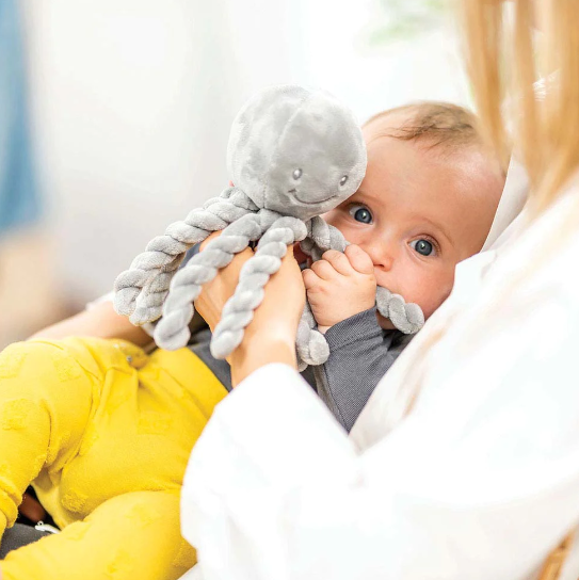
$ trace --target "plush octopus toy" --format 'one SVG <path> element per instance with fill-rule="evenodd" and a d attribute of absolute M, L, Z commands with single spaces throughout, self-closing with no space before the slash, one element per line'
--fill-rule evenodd
<path fill-rule="evenodd" d="M 241 109 L 233 124 L 227 151 L 228 170 L 235 186 L 225 189 L 220 196 L 208 200 L 202 208 L 192 210 L 185 220 L 171 224 L 162 236 L 155 237 L 115 282 L 115 308 L 118 313 L 128 316 L 133 324 L 140 325 L 156 321 L 154 337 L 158 346 L 172 351 L 185 346 L 191 337 L 189 326 L 194 313 L 193 303 L 200 293 L 202 285 L 212 280 L 220 269 L 228 265 L 235 255 L 253 244 L 256 252 L 242 267 L 237 288 L 223 310 L 212 337 L 211 352 L 218 359 L 224 359 L 241 343 L 245 329 L 263 298 L 265 286 L 270 276 L 277 272 L 290 245 L 300 241 L 304 252 L 316 261 L 329 249 L 344 251 L 347 243 L 339 230 L 325 223 L 320 215 L 336 207 L 356 191 L 364 177 L 367 161 L 366 150 L 361 131 L 351 111 L 326 92 L 309 90 L 298 85 L 271 86 L 256 95 Z M 416 333 L 425 322 L 419 305 L 406 303 L 402 297 L 379 286 L 376 297 L 377 310 L 405 334 Z M 307 303 L 299 325 L 296 344 L 299 369 L 324 363 L 329 355 L 328 343 L 317 327 Z M 219 229 L 223 233 L 209 242 L 203 251 L 193 256 L 183 268 L 179 267 L 187 251 Z"/>

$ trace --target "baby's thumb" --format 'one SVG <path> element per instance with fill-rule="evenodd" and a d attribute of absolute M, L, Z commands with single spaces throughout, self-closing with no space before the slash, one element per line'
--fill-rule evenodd
<path fill-rule="evenodd" d="M 350 244 L 345 250 L 345 254 L 350 262 L 351 266 L 358 272 L 364 274 L 372 274 L 374 271 L 374 266 L 372 260 L 368 254 L 358 246 L 354 244 Z"/>

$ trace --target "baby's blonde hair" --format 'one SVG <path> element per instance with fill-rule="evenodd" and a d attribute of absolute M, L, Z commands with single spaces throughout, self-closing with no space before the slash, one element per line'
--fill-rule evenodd
<path fill-rule="evenodd" d="M 386 110 L 375 115 L 366 121 L 365 126 L 378 122 L 382 122 L 384 127 L 381 133 L 387 136 L 406 141 L 420 141 L 429 147 L 452 152 L 459 147 L 474 146 L 482 147 L 485 143 L 477 128 L 477 118 L 472 112 L 460 106 L 451 103 L 432 101 L 424 101 L 410 104 Z M 403 120 L 391 123 L 387 121 L 396 115 L 400 115 Z"/>

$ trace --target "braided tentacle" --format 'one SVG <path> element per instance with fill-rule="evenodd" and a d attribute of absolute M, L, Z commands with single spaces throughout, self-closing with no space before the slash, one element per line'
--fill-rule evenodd
<path fill-rule="evenodd" d="M 404 334 L 414 334 L 420 330 L 424 324 L 424 315 L 421 309 L 417 304 L 405 302 L 402 296 L 394 294 L 387 289 L 379 286 L 376 293 L 376 303 L 378 312 L 391 321 L 394 326 Z"/>
<path fill-rule="evenodd" d="M 225 305 L 222 312 L 222 317 L 215 329 L 211 344 L 211 352 L 215 358 L 220 359 L 226 358 L 242 341 L 245 328 L 253 318 L 254 311 L 263 300 L 265 286 L 271 275 L 278 271 L 281 266 L 281 259 L 286 255 L 288 246 L 304 239 L 307 233 L 307 227 L 301 220 L 291 217 L 281 217 L 273 223 L 260 240 L 254 256 L 244 264 L 240 272 L 239 282 L 234 294 Z"/>
<path fill-rule="evenodd" d="M 332 249 L 343 252 L 348 244 L 343 235 L 337 228 L 328 224 L 321 217 L 317 216 L 308 221 L 308 235 L 300 244 L 303 251 L 315 261 L 320 260 L 324 252 Z"/>
<path fill-rule="evenodd" d="M 164 235 L 155 237 L 147 246 L 146 250 L 134 259 L 129 269 L 118 276 L 114 284 L 115 293 L 114 304 L 117 313 L 129 316 L 132 323 L 138 325 L 155 320 L 161 315 L 162 307 L 172 279 L 188 249 L 203 240 L 214 231 L 220 230 L 249 212 L 258 211 L 255 205 L 239 188 L 227 188 L 220 196 L 208 200 L 203 207 L 192 210 L 184 221 L 175 222 L 167 228 Z"/>
<path fill-rule="evenodd" d="M 280 214 L 267 210 L 261 211 L 244 216 L 224 229 L 221 235 L 210 242 L 204 250 L 191 258 L 188 264 L 176 274 L 171 284 L 170 291 L 163 307 L 163 315 L 156 328 L 154 335 L 157 345 L 167 350 L 175 350 L 186 345 L 190 337 L 189 323 L 194 313 L 193 301 L 198 297 L 204 284 L 214 279 L 219 269 L 228 265 L 236 254 L 242 252 L 252 242 L 259 239 L 263 233 Z"/>
<path fill-rule="evenodd" d="M 317 366 L 326 362 L 329 356 L 329 347 L 325 338 L 317 329 L 317 325 L 309 304 L 306 303 L 298 328 L 296 343 L 296 351 L 298 362 L 298 370 L 303 370 L 309 365 Z M 346 240 L 338 229 L 328 224 L 321 217 L 316 216 L 307 223 L 308 235 L 300 244 L 303 251 L 311 257 L 313 261 L 318 261 L 326 250 L 334 249 L 343 252 L 347 244 Z"/>
<path fill-rule="evenodd" d="M 329 347 L 325 336 L 316 329 L 317 324 L 310 307 L 309 303 L 306 302 L 298 327 L 296 342 L 296 349 L 298 369 L 301 373 L 309 365 L 317 366 L 326 362 L 330 354 Z"/>

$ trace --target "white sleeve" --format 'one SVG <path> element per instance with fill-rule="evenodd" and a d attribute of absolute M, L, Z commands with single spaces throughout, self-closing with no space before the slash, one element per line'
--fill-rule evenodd
<path fill-rule="evenodd" d="M 431 404 L 417 408 L 393 433 L 359 455 L 345 433 L 298 374 L 283 365 L 266 366 L 253 374 L 219 405 L 191 455 L 185 479 L 182 503 L 183 534 L 198 550 L 205 580 L 312 580 L 327 579 L 402 580 L 502 580 L 528 577 L 579 519 L 579 393 L 575 350 L 579 341 L 577 333 L 549 344 L 549 350 L 533 360 L 522 348 L 512 362 L 512 375 L 491 390 L 447 390 L 432 398 Z"/>

